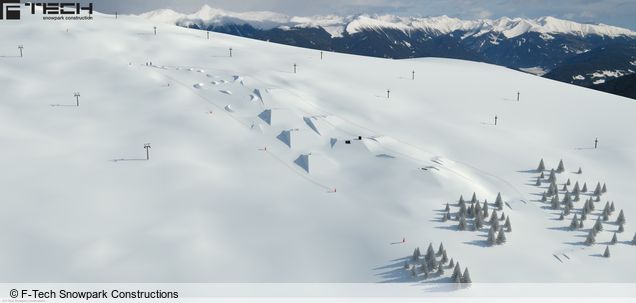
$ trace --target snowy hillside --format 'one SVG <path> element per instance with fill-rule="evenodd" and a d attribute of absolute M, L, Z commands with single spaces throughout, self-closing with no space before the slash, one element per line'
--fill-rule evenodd
<path fill-rule="evenodd" d="M 633 238 L 636 231 L 636 192 L 633 175 L 636 167 L 636 142 L 633 134 L 636 103 L 626 99 L 541 78 L 497 66 L 449 59 L 390 60 L 324 52 L 304 49 L 225 35 L 205 32 L 151 22 L 139 17 L 119 17 L 96 14 L 94 22 L 48 22 L 29 18 L 0 26 L 0 89 L 3 93 L 0 105 L 0 185 L 0 244 L 0 279 L 16 281 L 321 282 L 410 282 L 451 281 L 453 269 L 445 262 L 443 274 L 432 273 L 425 281 L 417 262 L 409 261 L 416 247 L 424 254 L 430 242 L 436 251 L 442 241 L 448 257 L 468 268 L 473 282 L 636 282 Z M 512 232 L 501 231 L 507 242 L 491 246 L 486 239 L 494 221 L 484 217 L 483 227 L 471 232 L 476 220 L 469 215 L 456 219 L 461 195 L 469 207 L 473 191 L 482 206 L 487 198 L 491 215 L 497 207 L 495 197 L 501 192 L 502 212 L 510 219 Z M 568 202 L 551 209 L 550 199 L 541 203 L 541 194 L 549 189 L 549 172 L 562 158 L 566 170 L 555 174 L 560 204 L 565 199 L 564 182 L 571 180 L 567 190 L 573 192 L 575 182 L 588 187 L 563 221 L 558 219 Z M 583 244 L 608 200 L 616 205 L 591 245 Z M 588 203 L 595 204 L 581 228 L 569 229 L 572 218 Z M 610 244 L 621 209 L 627 220 L 616 244 Z M 598 202 L 587 202 L 598 183 L 608 185 Z M 538 163 L 543 157 L 547 170 L 540 186 L 536 186 Z M 403 264 L 417 265 L 415 278 Z M 17 45 L 23 45 L 24 57 L 20 59 Z M 601 257 L 608 245 L 612 257 Z M 459 231 L 460 221 L 465 221 L 467 231 Z M 150 142 L 149 161 L 143 147 Z M 447 202 L 451 219 L 444 220 Z"/>
<path fill-rule="evenodd" d="M 457 31 L 469 32 L 469 36 L 480 36 L 490 33 L 501 34 L 508 38 L 516 37 L 529 32 L 548 34 L 569 34 L 579 36 L 595 35 L 611 37 L 625 36 L 630 37 L 636 37 L 636 32 L 623 28 L 602 24 L 584 24 L 547 16 L 534 19 L 504 17 L 496 19 L 463 20 L 446 16 L 428 17 L 403 17 L 392 15 L 370 15 L 366 14 L 345 16 L 332 15 L 304 17 L 292 16 L 271 12 L 233 12 L 215 8 L 205 5 L 198 11 L 191 14 L 179 13 L 169 9 L 163 9 L 144 13 L 139 16 L 153 21 L 186 26 L 190 23 L 204 22 L 208 24 L 219 25 L 231 23 L 238 24 L 246 23 L 260 29 L 299 27 L 322 27 L 335 37 L 342 36 L 343 33 L 351 34 L 370 29 L 396 29 L 404 32 L 417 31 L 424 31 L 430 34 L 439 35 L 447 34 Z"/>

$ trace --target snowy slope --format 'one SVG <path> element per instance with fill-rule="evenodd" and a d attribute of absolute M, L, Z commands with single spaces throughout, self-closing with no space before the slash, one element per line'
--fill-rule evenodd
<path fill-rule="evenodd" d="M 567 34 L 579 36 L 597 35 L 615 38 L 621 36 L 636 37 L 636 33 L 628 29 L 602 24 L 584 24 L 547 16 L 534 19 L 505 17 L 494 19 L 463 20 L 446 16 L 426 17 L 404 17 L 392 15 L 371 15 L 365 14 L 345 16 L 330 15 L 326 16 L 296 17 L 272 12 L 234 12 L 213 8 L 205 4 L 199 11 L 191 14 L 180 13 L 167 9 L 156 10 L 139 15 L 152 21 L 186 26 L 202 22 L 211 25 L 236 24 L 248 24 L 261 29 L 300 27 L 322 27 L 334 37 L 338 37 L 345 33 L 352 34 L 366 30 L 396 29 L 407 33 L 411 31 L 424 31 L 433 35 L 445 35 L 458 30 L 468 32 L 473 36 L 479 36 L 490 33 L 503 35 L 508 38 L 516 37 L 529 32 L 534 32 L 546 34 Z"/>
<path fill-rule="evenodd" d="M 623 98 L 548 80 L 492 65 L 434 58 L 400 61 L 327 53 L 321 61 L 319 52 L 212 33 L 208 41 L 204 32 L 163 24 L 153 36 L 154 23 L 137 17 L 97 15 L 93 22 L 46 22 L 32 18 L 1 26 L 0 63 L 0 122 L 0 185 L 0 223 L 0 279 L 15 281 L 350 282 L 412 281 L 401 265 L 414 249 L 443 241 L 450 257 L 469 267 L 474 282 L 635 282 L 634 246 L 627 244 L 636 232 L 633 175 L 636 164 L 636 143 L 632 134 L 636 104 Z M 566 231 L 570 218 L 558 222 L 558 212 L 545 209 L 537 195 L 546 189 L 534 187 L 535 169 L 541 157 L 550 169 L 562 158 L 567 170 L 558 176 L 560 188 L 567 178 L 594 186 L 598 181 L 607 183 L 609 192 L 602 197 L 624 210 L 628 221 L 609 259 L 599 257 L 617 226 L 607 223 L 592 247 L 581 244 L 597 215 L 590 215 L 583 231 Z M 456 231 L 457 221 L 440 222 L 445 203 L 455 204 L 460 195 L 468 199 L 473 192 L 492 203 L 501 191 L 513 228 L 504 246 L 484 247 L 485 232 Z M 144 143 L 151 143 L 150 160 L 145 162 Z M 24 58 L 16 58 L 18 44 L 24 44 Z M 75 107 L 74 91 L 81 92 L 80 107 Z M 596 136 L 600 141 L 600 149 L 590 149 Z M 519 90 L 522 102 L 514 101 Z M 573 173 L 582 166 L 583 175 Z M 492 125 L 495 114 L 499 125 Z"/>

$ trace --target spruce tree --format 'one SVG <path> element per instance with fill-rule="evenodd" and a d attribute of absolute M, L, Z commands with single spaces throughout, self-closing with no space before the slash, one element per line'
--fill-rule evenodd
<path fill-rule="evenodd" d="M 441 216 L 444 216 L 442 218 L 442 222 L 447 222 L 448 218 L 447 220 L 447 214 L 449 213 L 445 213 Z"/>
<path fill-rule="evenodd" d="M 441 256 L 445 250 L 443 244 L 444 243 L 440 243 L 438 250 L 436 254 L 437 256 Z"/>
<path fill-rule="evenodd" d="M 492 226 L 489 230 L 487 241 L 487 243 L 491 246 L 495 245 L 496 243 L 495 229 Z"/>
<path fill-rule="evenodd" d="M 450 207 L 449 203 L 447 203 L 444 210 L 446 212 L 450 211 Z"/>
<path fill-rule="evenodd" d="M 601 195 L 601 187 L 600 182 L 598 182 L 596 187 L 593 193 L 593 195 L 597 196 Z"/>
<path fill-rule="evenodd" d="M 624 231 L 624 224 L 620 224 L 618 229 L 618 233 L 623 233 Z"/>
<path fill-rule="evenodd" d="M 545 160 L 541 159 L 537 169 L 539 171 L 543 171 L 545 170 L 545 166 L 544 161 Z"/>
<path fill-rule="evenodd" d="M 477 216 L 474 221 L 475 230 L 479 230 L 479 229 L 483 228 L 483 220 L 481 216 Z"/>
<path fill-rule="evenodd" d="M 615 211 L 615 206 L 613 200 L 610 205 L 610 211 L 613 212 Z"/>
<path fill-rule="evenodd" d="M 605 223 L 606 222 L 609 220 L 609 215 L 608 210 L 603 210 L 602 215 L 602 219 Z"/>
<path fill-rule="evenodd" d="M 596 242 L 595 237 L 594 228 L 592 228 L 589 233 L 585 241 L 585 244 L 589 246 L 589 245 L 593 245 Z"/>
<path fill-rule="evenodd" d="M 465 202 L 463 198 L 463 195 L 460 195 L 459 202 L 458 200 L 458 205 L 464 204 Z"/>
<path fill-rule="evenodd" d="M 450 212 L 447 212 L 446 215 L 446 220 L 450 220 L 451 219 L 451 215 Z"/>
<path fill-rule="evenodd" d="M 583 172 L 582 173 L 582 169 L 580 166 L 577 172 L 577 174 L 582 174 Z"/>
<path fill-rule="evenodd" d="M 442 276 L 444 273 L 443 265 L 442 267 L 441 265 L 437 267 L 437 272 L 435 273 L 439 276 Z"/>
<path fill-rule="evenodd" d="M 476 203 L 477 201 L 476 193 L 474 191 L 471 199 L 471 203 Z"/>
<path fill-rule="evenodd" d="M 544 179 L 545 177 L 545 175 L 543 171 L 540 173 L 540 174 L 539 178 Z"/>
<path fill-rule="evenodd" d="M 458 229 L 461 231 L 465 231 L 467 227 L 465 217 L 463 216 L 461 216 L 459 220 Z"/>
<path fill-rule="evenodd" d="M 430 260 L 435 258 L 435 252 L 433 248 L 432 243 L 429 243 L 425 257 L 426 260 Z"/>
<path fill-rule="evenodd" d="M 554 170 L 555 169 L 551 169 L 548 179 L 548 182 L 552 183 L 556 181 L 556 174 Z"/>
<path fill-rule="evenodd" d="M 568 191 L 568 187 L 567 186 L 569 185 L 565 184 L 564 184 L 562 188 L 562 191 Z"/>
<path fill-rule="evenodd" d="M 602 231 L 603 230 L 603 226 L 600 215 L 597 219 L 597 220 L 593 228 L 595 230 L 598 232 Z"/>
<path fill-rule="evenodd" d="M 487 218 L 489 215 L 489 207 L 486 199 L 483 204 L 482 211 L 483 209 L 483 218 Z"/>
<path fill-rule="evenodd" d="M 626 223 L 626 221 L 623 210 L 621 208 L 621 212 L 620 210 L 616 223 L 618 224 L 622 224 Z"/>
<path fill-rule="evenodd" d="M 455 265 L 454 259 L 452 257 L 451 260 L 449 262 L 449 268 L 453 268 Z"/>
<path fill-rule="evenodd" d="M 504 225 L 507 230 L 507 232 L 512 232 L 512 229 L 510 220 L 509 215 L 506 219 L 505 223 Z"/>
<path fill-rule="evenodd" d="M 448 258 L 446 250 L 444 250 L 442 254 L 442 258 L 441 258 L 440 262 L 442 265 L 447 263 L 448 262 Z"/>
<path fill-rule="evenodd" d="M 558 198 L 556 198 L 556 196 L 551 199 L 551 208 L 554 210 L 558 210 L 560 208 L 558 200 Z"/>
<path fill-rule="evenodd" d="M 461 282 L 467 284 L 472 283 L 472 282 L 468 268 L 466 267 L 464 271 L 463 276 Z"/>
<path fill-rule="evenodd" d="M 610 242 L 612 245 L 616 244 L 618 242 L 617 237 L 616 231 L 613 235 L 613 236 Z"/>
<path fill-rule="evenodd" d="M 603 252 L 603 257 L 608 258 L 610 258 L 611 255 L 610 254 L 609 246 L 606 246 L 606 249 L 604 253 Z"/>
<path fill-rule="evenodd" d="M 461 268 L 459 262 L 457 262 L 454 268 L 453 273 L 451 277 L 451 278 L 453 281 L 460 280 L 461 282 L 462 275 Z"/>
<path fill-rule="evenodd" d="M 538 177 L 535 183 L 535 186 L 541 186 L 541 179 L 542 178 Z"/>
<path fill-rule="evenodd" d="M 588 189 L 587 190 L 587 185 L 585 181 L 581 190 L 581 192 L 586 193 Z"/>
<path fill-rule="evenodd" d="M 410 258 L 414 261 L 418 260 L 420 256 L 420 253 L 419 248 L 415 248 L 417 249 L 414 249 L 414 251 L 412 255 L 412 258 Z"/>
<path fill-rule="evenodd" d="M 607 188 L 605 183 L 604 183 L 601 189 L 601 193 L 605 193 L 607 192 Z"/>
<path fill-rule="evenodd" d="M 565 216 L 563 212 L 561 212 L 559 218 L 560 221 L 563 221 L 564 220 L 564 216 Z"/>
<path fill-rule="evenodd" d="M 570 226 L 571 230 L 572 228 L 573 230 L 578 228 L 579 224 L 578 219 L 578 215 L 577 217 L 576 213 L 572 220 Z"/>
<path fill-rule="evenodd" d="M 563 162 L 564 161 L 560 160 L 557 168 L 557 172 L 560 173 L 564 172 L 565 169 L 564 166 Z"/>
<path fill-rule="evenodd" d="M 417 274 L 415 270 L 415 267 L 411 267 L 410 272 L 410 273 L 413 278 L 417 277 Z"/>
<path fill-rule="evenodd" d="M 584 221 L 582 218 L 580 221 L 579 219 L 579 224 L 578 228 L 581 229 L 585 228 L 584 227 Z"/>
<path fill-rule="evenodd" d="M 496 198 L 495 205 L 499 210 L 502 210 L 503 208 L 503 202 L 501 196 L 501 195 L 499 192 Z"/>
<path fill-rule="evenodd" d="M 500 228 L 498 235 L 496 240 L 497 244 L 503 244 L 505 243 L 507 239 L 506 240 L 505 232 L 503 228 Z"/>
<path fill-rule="evenodd" d="M 541 202 L 547 202 L 547 198 L 546 193 L 545 191 L 542 195 L 541 200 Z"/>
<path fill-rule="evenodd" d="M 574 193 L 575 194 L 580 192 L 580 187 L 578 181 L 577 181 L 574 186 L 573 189 L 572 193 Z"/>
<path fill-rule="evenodd" d="M 565 185 L 570 186 L 571 184 L 571 180 L 568 178 Z"/>
<path fill-rule="evenodd" d="M 502 221 L 504 221 L 506 219 L 505 212 L 502 212 L 502 213 L 499 220 Z"/>
<path fill-rule="evenodd" d="M 581 218 L 580 220 L 582 221 L 587 220 L 587 213 L 584 208 L 581 214 Z"/>

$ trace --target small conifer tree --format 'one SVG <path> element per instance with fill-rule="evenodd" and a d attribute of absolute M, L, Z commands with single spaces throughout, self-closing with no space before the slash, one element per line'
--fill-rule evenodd
<path fill-rule="evenodd" d="M 557 172 L 560 173 L 564 172 L 565 170 L 564 165 L 562 160 L 560 160 L 557 168 Z"/>

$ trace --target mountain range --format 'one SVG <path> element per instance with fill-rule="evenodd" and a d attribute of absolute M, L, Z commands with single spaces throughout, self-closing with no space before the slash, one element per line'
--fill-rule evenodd
<path fill-rule="evenodd" d="M 290 16 L 273 12 L 233 12 L 212 8 L 206 5 L 193 14 L 183 14 L 167 9 L 152 11 L 140 16 L 155 22 L 174 24 L 184 27 L 217 32 L 295 46 L 368 56 L 398 59 L 428 57 L 454 58 L 496 64 L 564 82 L 598 89 L 605 82 L 633 74 L 636 70 L 636 32 L 623 28 L 602 24 L 584 24 L 552 17 L 543 17 L 535 19 L 511 18 L 463 20 L 446 16 L 430 17 L 405 17 L 390 15 L 369 15 L 365 14 L 346 16 L 331 15 L 307 17 Z"/>

